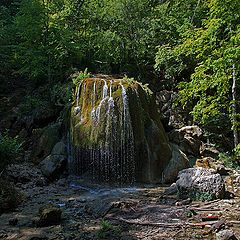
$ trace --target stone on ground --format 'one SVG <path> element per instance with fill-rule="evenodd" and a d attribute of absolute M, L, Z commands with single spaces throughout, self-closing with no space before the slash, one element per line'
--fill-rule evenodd
<path fill-rule="evenodd" d="M 65 156 L 61 155 L 50 155 L 44 159 L 40 164 L 40 168 L 42 172 L 42 174 L 50 180 L 54 180 L 60 177 L 61 174 L 65 171 L 67 162 L 67 158 Z"/>
<path fill-rule="evenodd" d="M 40 218 L 37 224 L 40 227 L 55 225 L 60 224 L 61 220 L 61 218 L 62 212 L 60 208 L 52 204 L 47 204 L 49 205 L 44 206 L 39 209 Z"/>
<path fill-rule="evenodd" d="M 176 183 L 178 189 L 179 197 L 182 198 L 189 197 L 193 197 L 193 198 L 200 195 L 204 196 L 210 200 L 212 199 L 219 198 L 223 198 L 225 193 L 225 187 L 224 182 L 219 173 L 218 175 L 214 169 L 194 168 L 190 168 L 180 171 L 178 177 L 179 178 Z"/>

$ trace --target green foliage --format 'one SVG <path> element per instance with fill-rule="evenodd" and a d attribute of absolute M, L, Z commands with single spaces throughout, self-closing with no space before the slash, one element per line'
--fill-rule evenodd
<path fill-rule="evenodd" d="M 195 191 L 197 192 L 192 193 L 191 198 L 192 200 L 199 201 L 210 201 L 215 199 L 215 197 L 211 194 L 207 192 L 201 192 Z"/>
<path fill-rule="evenodd" d="M 179 16 L 180 21 L 185 20 L 182 27 L 177 25 L 176 29 L 180 33 L 176 41 L 169 44 L 161 45 L 157 51 L 155 68 L 162 73 L 165 79 L 172 79 L 178 87 L 179 93 L 176 100 L 183 108 L 188 109 L 195 121 L 206 126 L 211 126 L 218 125 L 223 127 L 232 125 L 235 130 L 238 124 L 233 121 L 236 117 L 232 115 L 232 110 L 231 91 L 233 71 L 233 64 L 237 65 L 236 68 L 236 77 L 239 78 L 240 41 L 239 28 L 240 30 L 239 17 L 240 5 L 237 0 L 210 0 L 203 3 L 199 2 L 194 8 L 194 15 L 187 20 L 186 16 L 190 13 L 191 5 L 194 1 L 184 3 L 183 5 L 187 9 L 183 16 Z M 169 8 L 174 12 L 175 7 L 182 1 L 173 1 L 172 6 Z M 179 8 L 179 13 L 174 13 L 176 16 L 182 12 Z M 198 21 L 194 23 L 192 18 Z"/>
<path fill-rule="evenodd" d="M 13 163 L 14 161 L 18 156 L 21 150 L 22 143 L 20 141 L 18 137 L 10 137 L 8 133 L 6 132 L 1 135 L 0 136 L 0 171 L 4 170 L 5 167 L 9 164 Z"/>
<path fill-rule="evenodd" d="M 80 71 L 80 72 L 77 76 L 72 79 L 73 84 L 74 86 L 78 86 L 80 82 L 86 78 L 89 78 L 90 77 L 90 73 L 88 73 L 88 69 L 87 68 L 83 71 Z"/>
<path fill-rule="evenodd" d="M 27 95 L 26 96 L 23 100 L 19 107 L 19 113 L 23 115 L 27 115 L 31 114 L 33 110 L 38 110 L 43 108 L 48 105 L 48 102 L 40 97 L 41 96 L 29 95 L 31 94 Z"/>
<path fill-rule="evenodd" d="M 107 237 L 108 236 L 113 236 L 115 237 L 120 235 L 120 228 L 118 226 L 114 226 L 108 221 L 103 219 L 102 221 L 101 219 L 100 225 L 100 229 L 98 233 L 98 238 L 103 239 Z"/>
<path fill-rule="evenodd" d="M 229 168 L 236 169 L 240 169 L 240 144 L 238 144 L 233 150 L 232 152 L 228 153 L 220 153 L 218 157 L 219 159 L 219 160 L 223 161 L 225 166 Z"/>

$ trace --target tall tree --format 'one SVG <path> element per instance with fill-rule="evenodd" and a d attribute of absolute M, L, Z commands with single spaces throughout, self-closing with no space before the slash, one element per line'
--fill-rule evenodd
<path fill-rule="evenodd" d="M 195 121 L 205 125 L 221 125 L 232 120 L 232 128 L 236 130 L 237 124 L 237 119 L 238 115 L 232 111 L 232 101 L 231 92 L 233 77 L 238 80 L 239 72 L 239 61 L 240 57 L 239 34 L 240 27 L 239 22 L 240 3 L 236 0 L 209 0 L 206 18 L 202 20 L 202 26 L 191 28 L 184 32 L 183 38 L 180 43 L 173 46 L 162 46 L 158 52 L 156 66 L 164 69 L 173 77 L 187 69 L 191 69 L 193 66 L 193 71 L 190 77 L 181 82 L 178 86 L 180 90 L 178 99 L 182 103 L 183 107 L 192 106 L 192 115 Z M 235 99 L 233 104 L 238 104 Z M 233 75 L 233 65 L 235 68 Z M 171 64 L 172 60 L 175 65 Z M 163 56 L 167 56 L 164 60 Z"/>

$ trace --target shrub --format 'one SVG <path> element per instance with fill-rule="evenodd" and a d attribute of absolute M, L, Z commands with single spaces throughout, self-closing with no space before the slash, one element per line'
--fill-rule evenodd
<path fill-rule="evenodd" d="M 98 238 L 102 239 L 108 237 L 112 238 L 110 239 L 115 239 L 116 237 L 120 235 L 120 228 L 117 226 L 113 226 L 109 221 L 105 220 L 101 220 L 100 224 L 101 226 L 101 227 L 98 233 Z"/>
<path fill-rule="evenodd" d="M 21 195 L 18 193 L 13 185 L 7 181 L 0 178 L 0 214 L 6 211 L 12 210 L 20 203 L 21 199 Z"/>
<path fill-rule="evenodd" d="M 238 169 L 240 169 L 240 143 L 233 151 L 232 153 L 220 153 L 218 157 L 221 161 L 223 161 L 225 166 L 229 168 Z"/>
<path fill-rule="evenodd" d="M 87 68 L 83 71 L 80 71 L 80 72 L 77 77 L 73 77 L 72 81 L 75 87 L 76 86 L 80 83 L 80 82 L 86 78 L 90 77 L 90 73 L 88 73 L 88 69 Z"/>
<path fill-rule="evenodd" d="M 0 135 L 0 171 L 3 171 L 6 166 L 14 161 L 17 155 L 20 153 L 22 144 L 19 140 L 18 137 L 10 137 L 6 131 L 4 134 Z"/>

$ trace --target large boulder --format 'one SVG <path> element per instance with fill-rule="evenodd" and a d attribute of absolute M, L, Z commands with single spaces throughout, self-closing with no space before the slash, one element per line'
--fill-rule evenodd
<path fill-rule="evenodd" d="M 61 123 L 54 123 L 42 129 L 37 130 L 33 131 L 33 135 L 32 139 L 33 143 L 33 150 L 30 157 L 31 158 L 33 162 L 38 163 L 50 154 L 52 150 L 56 143 L 60 141 L 61 135 Z"/>
<path fill-rule="evenodd" d="M 43 175 L 49 179 L 50 180 L 54 180 L 60 177 L 60 175 L 64 172 L 66 168 L 67 160 L 66 156 L 62 155 L 50 155 L 44 159 L 39 165 Z"/>
<path fill-rule="evenodd" d="M 61 142 L 56 143 L 51 152 L 52 155 L 60 155 L 67 156 L 67 149 L 66 145 L 63 141 L 59 141 Z"/>
<path fill-rule="evenodd" d="M 200 149 L 202 145 L 201 137 L 202 135 L 202 130 L 197 126 L 186 126 L 182 128 L 174 130 L 169 133 L 169 140 L 174 143 L 180 146 L 181 150 L 188 155 L 197 156 L 201 155 L 200 154 Z"/>
<path fill-rule="evenodd" d="M 219 173 L 218 175 L 214 169 L 196 168 L 190 168 L 180 171 L 178 175 L 178 179 L 176 183 L 178 189 L 179 197 L 182 198 L 190 197 L 195 198 L 200 196 L 204 196 L 204 198 L 209 199 L 207 200 L 218 198 L 223 198 L 225 193 L 225 187 L 224 182 Z"/>
<path fill-rule="evenodd" d="M 176 181 L 179 171 L 190 167 L 189 160 L 185 154 L 185 153 L 182 152 L 178 145 L 174 144 L 171 144 L 172 152 L 172 157 L 167 166 L 164 170 L 163 173 L 163 183 L 171 183 Z"/>

